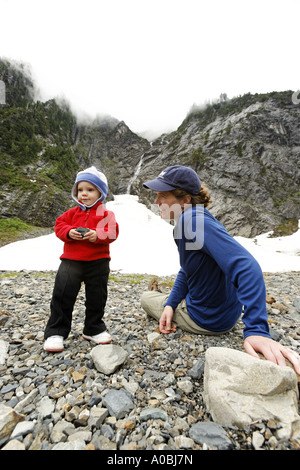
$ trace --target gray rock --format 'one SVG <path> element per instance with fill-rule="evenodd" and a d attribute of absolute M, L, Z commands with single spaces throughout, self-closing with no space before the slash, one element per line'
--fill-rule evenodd
<path fill-rule="evenodd" d="M 22 421 L 18 423 L 17 423 L 10 437 L 12 439 L 16 438 L 20 436 L 24 436 L 29 433 L 32 432 L 33 432 L 36 422 L 37 421 Z"/>
<path fill-rule="evenodd" d="M 63 419 L 62 419 L 56 423 L 53 428 L 50 436 L 52 444 L 53 443 L 65 442 L 67 439 L 67 434 L 74 431 L 74 425 L 71 423 Z"/>
<path fill-rule="evenodd" d="M 157 408 L 146 408 L 141 411 L 140 416 L 141 421 L 146 421 L 150 419 L 159 419 L 165 421 L 169 420 L 168 419 L 168 416 L 166 412 L 164 410 Z"/>
<path fill-rule="evenodd" d="M 200 379 L 202 376 L 204 372 L 204 360 L 202 359 L 198 359 L 198 360 L 194 365 L 189 371 L 188 374 L 194 379 Z"/>
<path fill-rule="evenodd" d="M 192 393 L 193 389 L 193 385 L 191 381 L 187 379 L 183 379 L 185 380 L 179 380 L 177 384 L 178 388 L 186 395 L 188 395 Z"/>
<path fill-rule="evenodd" d="M 187 335 L 178 328 L 176 333 L 163 338 L 168 348 L 157 351 L 148 340 L 148 335 L 155 330 L 157 323 L 143 316 L 140 301 L 141 293 L 148 288 L 149 276 L 124 275 L 112 272 L 109 282 L 109 294 L 106 307 L 105 322 L 116 343 L 128 352 L 126 368 L 120 367 L 108 376 L 97 370 L 90 356 L 93 344 L 82 339 L 85 294 L 80 292 L 75 306 L 72 330 L 65 342 L 65 351 L 57 354 L 48 354 L 43 349 L 44 326 L 49 316 L 49 305 L 56 273 L 25 272 L 9 273 L 2 279 L 0 293 L 0 324 L 4 313 L 10 321 L 1 325 L 1 339 L 9 345 L 5 362 L 0 368 L 0 401 L 10 412 L 4 414 L 4 434 L 0 424 L 0 435 L 6 435 L 0 441 L 0 449 L 17 447 L 30 450 L 55 450 L 55 446 L 72 450 L 77 448 L 84 449 L 91 443 L 96 449 L 117 450 L 145 450 L 149 448 L 157 450 L 197 449 L 200 445 L 189 436 L 190 428 L 201 418 L 201 422 L 212 418 L 203 399 L 204 383 L 202 377 L 190 375 L 191 367 L 195 361 L 198 367 L 204 360 L 204 352 L 213 347 L 241 348 L 243 324 L 240 320 L 231 332 L 221 336 Z M 300 316 L 293 304 L 294 299 L 299 298 L 299 272 L 285 273 L 269 273 L 265 276 L 267 291 L 276 301 L 277 305 L 284 304 L 287 312 L 274 316 L 272 325 L 281 335 L 281 343 L 297 351 L 299 344 Z M 262 423 L 259 417 L 254 424 L 250 423 L 245 429 L 234 426 L 226 427 L 221 423 L 233 445 L 235 450 L 245 450 L 250 448 L 269 449 L 294 449 L 296 441 L 291 439 L 291 429 L 275 419 Z M 117 402 L 120 390 L 127 391 L 130 404 L 122 419 L 110 414 L 103 401 L 110 391 L 117 392 Z M 190 394 L 180 391 L 177 384 L 189 380 L 194 386 Z M 175 280 L 174 275 L 159 280 L 163 290 L 167 292 L 169 288 L 163 285 Z M 87 431 L 86 438 L 93 438 L 87 442 L 79 434 L 73 443 L 70 436 L 82 430 Z M 19 419 L 34 424 L 33 432 L 28 432 L 27 424 L 22 428 L 17 425 Z M 17 442 L 12 436 L 12 432 L 18 432 Z M 20 297 L 15 297 L 15 291 L 18 286 Z M 21 418 L 14 419 L 12 413 L 17 413 Z M 257 433 L 258 430 L 265 439 L 263 443 L 261 438 Z M 44 396 L 45 402 L 41 408 L 41 400 Z M 32 298 L 36 299 L 36 304 L 30 303 Z"/>
<path fill-rule="evenodd" d="M 52 450 L 61 450 L 65 451 L 78 450 L 86 450 L 86 444 L 84 440 L 75 440 L 77 441 L 61 443 L 55 444 L 52 448 Z"/>
<path fill-rule="evenodd" d="M 19 422 L 24 420 L 24 416 L 17 413 L 10 407 L 4 405 L 0 403 L 0 441 L 10 436 L 11 433 L 15 427 Z"/>
<path fill-rule="evenodd" d="M 5 364 L 6 358 L 7 358 L 8 344 L 6 341 L 2 340 L 0 340 L 0 365 L 3 364 Z"/>
<path fill-rule="evenodd" d="M 298 298 L 297 298 L 293 301 L 293 305 L 300 314 L 300 297 Z"/>
<path fill-rule="evenodd" d="M 256 420 L 264 420 L 275 419 L 280 422 L 283 427 L 293 428 L 295 433 L 299 434 L 300 428 L 300 417 L 298 413 L 298 396 L 297 377 L 293 369 L 289 367 L 281 367 L 271 362 L 255 358 L 246 353 L 227 348 L 209 348 L 206 352 L 204 379 L 204 398 L 207 408 L 214 420 L 224 426 L 230 426 L 234 425 L 242 427 Z"/>
<path fill-rule="evenodd" d="M 98 429 L 99 429 L 105 419 L 108 415 L 108 411 L 106 408 L 102 408 L 95 406 L 91 408 L 90 415 L 88 420 L 88 424 L 90 427 L 94 427 Z"/>
<path fill-rule="evenodd" d="M 16 390 L 16 389 L 18 386 L 18 384 L 8 384 L 4 386 L 0 391 L 1 394 L 5 394 L 10 392 Z"/>
<path fill-rule="evenodd" d="M 36 389 L 34 389 L 26 395 L 22 400 L 20 400 L 14 408 L 16 412 L 20 413 L 26 406 L 34 401 L 34 400 L 38 395 L 38 390 Z"/>
<path fill-rule="evenodd" d="M 128 356 L 128 352 L 120 346 L 112 344 L 105 345 L 99 345 L 93 348 L 91 352 L 91 356 L 98 371 L 108 375 L 112 374 L 117 368 L 125 362 Z"/>
<path fill-rule="evenodd" d="M 54 401 L 48 397 L 43 397 L 40 401 L 37 407 L 37 409 L 39 413 L 42 418 L 45 418 L 51 415 L 51 414 L 54 410 L 55 406 Z"/>
<path fill-rule="evenodd" d="M 13 439 L 9 441 L 1 450 L 10 450 L 17 451 L 26 450 L 25 444 L 17 439 Z"/>
<path fill-rule="evenodd" d="M 103 405 L 108 409 L 110 416 L 114 416 L 118 419 L 125 417 L 134 407 L 134 404 L 130 394 L 124 389 L 118 390 L 110 390 L 106 395 L 103 400 Z"/>
<path fill-rule="evenodd" d="M 200 422 L 191 426 L 189 433 L 190 438 L 191 438 L 197 443 L 202 445 L 205 444 L 210 448 L 215 447 L 220 450 L 228 450 L 233 447 L 232 443 L 228 437 L 224 428 L 218 424 L 213 422 Z"/>
<path fill-rule="evenodd" d="M 252 436 L 252 444 L 255 450 L 259 450 L 262 446 L 264 442 L 264 437 L 260 432 L 256 431 L 255 431 Z"/>
<path fill-rule="evenodd" d="M 74 442 L 83 440 L 83 441 L 87 442 L 91 441 L 92 437 L 92 432 L 88 430 L 84 430 L 83 429 L 76 431 L 69 436 L 68 441 L 70 442 Z"/>

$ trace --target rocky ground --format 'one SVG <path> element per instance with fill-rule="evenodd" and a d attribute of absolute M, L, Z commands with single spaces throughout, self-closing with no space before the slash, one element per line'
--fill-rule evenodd
<path fill-rule="evenodd" d="M 43 350 L 43 334 L 48 315 L 55 273 L 49 272 L 0 272 L 0 340 L 2 345 L 7 345 L 8 350 L 0 355 L 0 404 L 12 408 L 25 417 L 22 423 L 1 436 L 0 445 L 2 449 L 16 448 L 33 450 L 70 449 L 140 450 L 183 450 L 220 449 L 219 436 L 212 438 L 210 446 L 202 443 L 194 425 L 200 422 L 210 425 L 212 421 L 202 397 L 203 389 L 202 369 L 197 367 L 205 358 L 205 351 L 212 346 L 228 347 L 243 350 L 242 325 L 241 320 L 230 333 L 217 337 L 196 336 L 179 330 L 175 333 L 150 341 L 151 333 L 155 332 L 157 325 L 153 320 L 147 319 L 140 305 L 140 296 L 147 288 L 150 276 L 126 275 L 112 272 L 109 281 L 109 295 L 106 309 L 105 320 L 114 342 L 128 352 L 128 360 L 112 374 L 106 375 L 97 371 L 90 355 L 93 345 L 81 337 L 84 318 L 84 287 L 80 293 L 75 306 L 72 331 L 65 343 L 65 351 L 51 355 Z M 300 336 L 300 273 L 265 274 L 268 297 L 269 322 L 274 339 L 299 352 Z M 277 436 L 277 426 L 274 421 L 254 423 L 241 429 L 233 427 L 220 429 L 226 437 L 226 447 L 235 450 L 287 450 L 300 449 L 300 441 L 280 440 Z M 127 413 L 120 416 L 112 416 L 105 404 L 105 399 L 112 390 L 125 392 L 131 403 Z M 170 291 L 174 277 L 158 278 L 163 291 Z"/>

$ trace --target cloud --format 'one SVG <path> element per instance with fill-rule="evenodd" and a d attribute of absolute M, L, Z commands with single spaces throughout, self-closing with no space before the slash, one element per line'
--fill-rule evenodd
<path fill-rule="evenodd" d="M 298 23 L 300 4 L 294 0 L 286 0 L 283 8 L 280 0 L 243 0 L 212 0 L 208 1 L 190 0 L 184 3 L 178 0 L 110 0 L 88 0 L 84 3 L 78 0 L 43 0 L 18 0 L 10 1 L 2 0 L 1 17 L 6 20 L 1 23 L 0 40 L 4 55 L 31 63 L 34 78 L 44 99 L 63 95 L 78 112 L 94 116 L 98 114 L 108 114 L 124 121 L 135 132 L 150 130 L 159 133 L 179 126 L 193 103 L 200 103 L 217 97 L 224 92 L 230 97 L 250 92 L 263 92 L 299 89 L 298 32 Z"/>

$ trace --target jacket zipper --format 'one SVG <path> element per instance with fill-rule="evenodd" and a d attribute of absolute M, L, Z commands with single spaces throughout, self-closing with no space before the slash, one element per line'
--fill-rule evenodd
<path fill-rule="evenodd" d="M 85 222 L 85 226 L 87 229 L 87 224 L 89 217 L 90 209 L 88 209 L 86 213 Z"/>

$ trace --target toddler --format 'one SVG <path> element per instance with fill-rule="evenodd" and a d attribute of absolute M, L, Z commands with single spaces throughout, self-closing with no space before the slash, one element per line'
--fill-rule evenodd
<path fill-rule="evenodd" d="M 98 344 L 110 343 L 112 339 L 106 328 L 103 318 L 107 297 L 107 289 L 110 255 L 109 244 L 118 237 L 118 226 L 113 212 L 107 210 L 102 203 L 107 195 L 108 188 L 106 176 L 93 166 L 78 173 L 71 193 L 72 199 L 78 204 L 56 219 L 55 228 L 56 236 L 64 242 L 64 248 L 56 278 L 51 303 L 51 314 L 46 327 L 44 349 L 50 352 L 58 352 L 64 350 L 64 341 L 68 336 L 71 329 L 72 314 L 75 301 L 83 281 L 85 285 L 86 303 L 85 320 L 83 332 L 83 338 L 90 340 Z"/>

